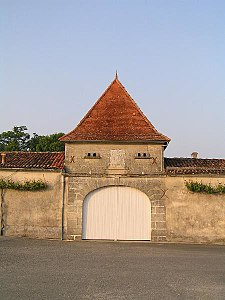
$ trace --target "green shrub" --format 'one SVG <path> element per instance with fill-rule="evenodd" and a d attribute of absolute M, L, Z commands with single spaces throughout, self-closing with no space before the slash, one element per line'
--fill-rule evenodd
<path fill-rule="evenodd" d="M 197 182 L 191 181 L 187 181 L 189 182 L 185 182 L 185 184 L 188 189 L 189 190 L 193 192 L 199 193 L 216 194 L 221 194 L 225 193 L 225 185 L 223 185 L 220 183 L 216 186 L 211 186 L 211 184 L 205 184 Z"/>
<path fill-rule="evenodd" d="M 33 180 L 22 182 L 15 182 L 11 180 L 8 180 L 0 179 L 0 188 L 3 189 L 13 189 L 23 191 L 35 191 L 44 189 L 47 187 L 46 183 L 40 180 Z"/>

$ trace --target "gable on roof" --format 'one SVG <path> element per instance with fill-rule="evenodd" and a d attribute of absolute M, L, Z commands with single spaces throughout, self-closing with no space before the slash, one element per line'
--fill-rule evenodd
<path fill-rule="evenodd" d="M 169 142 L 169 138 L 158 132 L 146 117 L 125 89 L 116 76 L 116 77 L 103 94 L 81 121 L 74 130 L 73 130 L 59 139 L 63 141 L 146 141 Z"/>

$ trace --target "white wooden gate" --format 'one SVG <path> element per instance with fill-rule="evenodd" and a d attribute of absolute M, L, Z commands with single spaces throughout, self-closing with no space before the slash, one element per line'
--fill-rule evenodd
<path fill-rule="evenodd" d="M 98 189 L 88 194 L 84 201 L 83 210 L 83 222 L 82 239 L 99 239 L 122 240 L 151 240 L 151 206 L 149 198 L 142 192 L 134 188 L 118 186 L 114 186 L 112 187 L 107 187 Z"/>

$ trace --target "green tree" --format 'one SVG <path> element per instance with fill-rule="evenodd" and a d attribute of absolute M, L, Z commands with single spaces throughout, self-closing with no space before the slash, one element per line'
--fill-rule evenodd
<path fill-rule="evenodd" d="M 14 126 L 13 129 L 14 130 L 2 132 L 0 135 L 0 151 L 27 151 L 27 150 L 29 146 L 30 135 L 25 131 L 27 131 L 27 127 L 25 126 Z"/>
<path fill-rule="evenodd" d="M 34 133 L 33 137 L 30 140 L 30 151 L 45 152 L 59 152 L 64 151 L 64 143 L 58 140 L 60 137 L 64 135 L 64 133 L 57 133 L 49 135 L 44 136 L 40 136 L 35 133 Z"/>
<path fill-rule="evenodd" d="M 36 151 L 36 147 L 39 142 L 41 136 L 37 135 L 39 134 L 33 133 L 33 137 L 30 138 L 29 145 L 29 151 Z"/>
<path fill-rule="evenodd" d="M 0 133 L 0 151 L 21 151 L 54 152 L 59 152 L 64 151 L 64 143 L 58 140 L 65 133 L 57 133 L 45 136 L 34 133 L 32 137 L 30 137 L 30 134 L 26 132 L 28 128 L 25 126 L 14 126 L 13 130 Z"/>

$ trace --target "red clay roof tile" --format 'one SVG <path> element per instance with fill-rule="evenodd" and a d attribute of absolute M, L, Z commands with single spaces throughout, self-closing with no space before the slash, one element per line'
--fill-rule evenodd
<path fill-rule="evenodd" d="M 169 138 L 159 133 L 146 117 L 139 108 L 135 102 L 130 96 L 116 76 L 114 80 L 99 99 L 89 111 L 77 126 L 76 128 L 59 139 L 63 141 L 151 141 L 170 142 Z"/>
<path fill-rule="evenodd" d="M 190 158 L 165 158 L 164 161 L 165 169 L 167 174 L 220 174 L 225 174 L 225 159 L 202 159 L 196 158 L 198 159 Z"/>
<path fill-rule="evenodd" d="M 5 163 L 3 165 L 1 159 L 1 154 L 0 157 L 0 168 L 9 168 L 38 169 L 63 169 L 64 167 L 64 156 L 65 158 L 64 152 L 3 152 L 6 153 Z"/>

